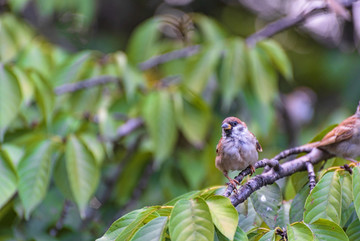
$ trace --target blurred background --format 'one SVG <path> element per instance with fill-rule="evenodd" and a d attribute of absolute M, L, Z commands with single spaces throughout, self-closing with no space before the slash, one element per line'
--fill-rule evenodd
<path fill-rule="evenodd" d="M 237 116 L 248 124 L 249 129 L 257 136 L 264 150 L 259 158 L 269 158 L 286 148 L 308 142 L 327 126 L 338 123 L 348 116 L 353 114 L 360 99 L 360 60 L 359 51 L 360 7 L 350 1 L 343 1 L 351 7 L 342 15 L 330 10 L 322 11 L 298 25 L 281 32 L 251 49 L 245 45 L 245 39 L 271 22 L 284 17 L 293 18 L 325 5 L 324 1 L 296 0 L 224 0 L 220 1 L 190 0 L 105 0 L 101 1 L 91 0 L 0 0 L 0 164 L 0 172 L 5 178 L 0 188 L 5 194 L 0 199 L 0 240 L 92 240 L 101 236 L 115 219 L 136 208 L 149 205 L 162 204 L 187 192 L 225 183 L 222 173 L 214 167 L 216 145 L 221 135 L 221 121 L 228 116 Z M 152 57 L 195 45 L 201 48 L 183 58 L 166 61 L 150 68 L 140 65 Z M 78 85 L 83 81 L 89 81 L 89 85 Z"/>

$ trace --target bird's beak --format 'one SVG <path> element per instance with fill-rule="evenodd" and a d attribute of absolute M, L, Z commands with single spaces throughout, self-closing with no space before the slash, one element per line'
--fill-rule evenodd
<path fill-rule="evenodd" d="M 223 123 L 221 127 L 225 130 L 230 130 L 231 129 L 231 125 L 227 123 L 224 123 L 224 125 Z"/>

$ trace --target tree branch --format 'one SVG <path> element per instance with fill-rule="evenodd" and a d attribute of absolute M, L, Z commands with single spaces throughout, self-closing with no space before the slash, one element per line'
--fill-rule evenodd
<path fill-rule="evenodd" d="M 320 13 L 329 11 L 329 6 L 322 7 L 318 7 L 314 8 L 307 12 L 304 12 L 295 17 L 289 16 L 284 17 L 269 24 L 262 29 L 249 36 L 246 40 L 246 44 L 250 47 L 254 46 L 258 42 L 265 39 L 294 26 L 299 25 L 306 21 L 308 19 Z M 139 64 L 139 68 L 143 71 L 149 69 L 166 62 L 177 59 L 191 56 L 196 54 L 201 50 L 201 45 L 195 45 L 176 50 L 160 55 L 151 58 Z M 351 7 L 353 3 L 357 2 L 359 0 L 350 0 L 341 4 L 346 8 Z"/>
<path fill-rule="evenodd" d="M 307 164 L 305 164 L 309 162 L 313 165 L 321 161 L 333 156 L 317 148 L 313 148 L 310 153 L 290 161 L 284 163 L 279 165 L 278 172 L 273 168 L 268 171 L 256 176 L 252 178 L 246 183 L 239 188 L 238 192 L 230 197 L 231 202 L 235 207 L 239 204 L 243 202 L 254 192 L 262 187 L 267 185 L 272 184 L 276 181 L 284 177 L 292 175 L 296 172 L 303 171 L 307 170 Z"/>
<path fill-rule="evenodd" d="M 316 177 L 312 163 L 308 162 L 305 162 L 308 173 L 309 181 L 309 185 L 310 191 L 315 187 L 316 183 Z"/>
<path fill-rule="evenodd" d="M 120 80 L 116 77 L 103 75 L 105 76 L 99 76 L 95 77 L 79 82 L 66 84 L 56 87 L 54 91 L 56 95 L 60 95 L 71 92 L 75 92 L 84 89 L 90 88 L 99 85 L 103 85 L 109 83 L 114 83 L 119 81 Z"/>

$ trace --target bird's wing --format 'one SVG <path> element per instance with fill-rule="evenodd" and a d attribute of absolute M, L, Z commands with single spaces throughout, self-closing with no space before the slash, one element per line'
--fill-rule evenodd
<path fill-rule="evenodd" d="M 263 150 L 255 135 L 251 132 L 249 131 L 250 134 L 255 138 L 256 142 L 256 149 L 258 152 L 262 152 Z"/>
<path fill-rule="evenodd" d="M 323 139 L 319 142 L 318 147 L 325 146 L 343 141 L 348 139 L 352 137 L 355 126 L 356 118 L 351 117 L 346 119 L 331 131 L 326 135 L 325 135 Z"/>

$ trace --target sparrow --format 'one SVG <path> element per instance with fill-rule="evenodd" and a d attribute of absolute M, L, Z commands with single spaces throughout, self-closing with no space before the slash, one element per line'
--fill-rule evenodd
<path fill-rule="evenodd" d="M 338 156 L 353 162 L 358 162 L 352 158 L 360 157 L 360 100 L 355 114 L 347 118 L 323 137 L 320 141 L 308 144 L 308 146 L 317 148 L 325 151 L 333 155 Z"/>
<path fill-rule="evenodd" d="M 262 148 L 254 134 L 249 131 L 245 123 L 239 119 L 235 117 L 227 117 L 222 123 L 222 136 L 219 141 L 216 148 L 216 154 L 215 165 L 224 175 L 235 188 L 236 184 L 240 184 L 237 180 L 233 179 L 228 176 L 228 172 L 237 170 L 238 171 L 243 170 L 249 166 L 251 169 L 252 173 L 254 173 L 256 169 L 252 166 L 258 161 L 258 152 L 262 152 Z"/>

